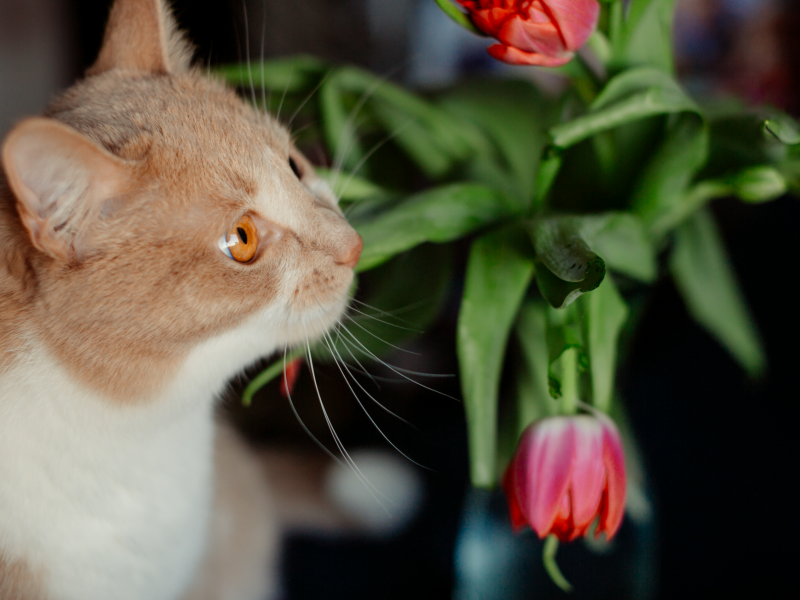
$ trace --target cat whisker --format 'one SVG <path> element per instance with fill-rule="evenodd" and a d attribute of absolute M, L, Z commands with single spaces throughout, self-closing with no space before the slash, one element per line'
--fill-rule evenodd
<path fill-rule="evenodd" d="M 284 368 L 283 372 L 284 382 L 287 394 L 286 395 L 291 409 L 295 417 L 302 428 L 319 447 L 330 457 L 339 464 L 343 465 L 342 461 L 327 448 L 307 427 L 297 411 L 291 396 L 290 386 L 287 379 L 286 370 L 287 364 L 286 360 L 287 352 L 287 346 L 285 346 L 283 357 Z"/>
<path fill-rule="evenodd" d="M 348 351 L 353 360 L 358 366 L 360 370 L 356 370 L 355 367 L 350 366 L 355 370 L 369 377 L 379 390 L 381 385 L 379 385 L 375 376 L 367 370 L 365 366 L 361 363 L 352 351 L 349 345 L 345 344 L 344 346 Z M 342 338 L 340 330 L 338 325 L 335 330 L 336 336 L 336 344 L 341 340 L 344 344 L 346 340 Z"/>
<path fill-rule="evenodd" d="M 347 451 L 340 439 L 337 435 L 323 403 L 317 382 L 314 369 L 313 362 L 305 319 L 302 322 L 305 335 L 305 341 L 308 363 L 317 396 L 326 422 L 338 449 L 344 459 L 378 504 L 388 513 L 387 509 L 374 493 L 376 493 L 388 501 L 388 499 L 364 476 Z"/>
<path fill-rule="evenodd" d="M 353 170 L 349 175 L 347 181 L 338 195 L 337 200 L 339 200 L 346 192 L 353 179 L 369 158 L 383 146 L 403 131 L 411 122 L 410 120 L 408 123 L 389 134 L 378 142 L 363 156 L 355 166 Z M 345 217 L 347 215 L 355 204 L 355 203 L 345 211 Z"/>
<path fill-rule="evenodd" d="M 358 310 L 351 306 L 347 311 L 352 311 L 360 315 L 365 318 L 402 330 L 420 334 L 423 332 L 412 328 L 399 325 L 378 318 Z M 356 321 L 360 319 L 358 317 L 354 317 L 347 313 L 346 318 L 351 321 Z"/>
<path fill-rule="evenodd" d="M 347 147 L 340 145 L 337 151 L 337 158 L 333 164 L 332 170 L 334 173 L 334 178 L 332 187 L 335 188 L 342 171 L 344 163 L 352 148 L 356 139 L 355 132 L 353 126 L 356 118 L 361 109 L 380 87 L 384 83 L 392 76 L 401 70 L 402 66 L 401 64 L 389 71 L 378 80 L 368 89 L 363 93 L 354 107 L 343 127 L 343 131 L 350 132 L 350 138 L 347 143 Z M 341 154 L 338 150 L 342 150 Z"/>
<path fill-rule="evenodd" d="M 294 120 L 300 112 L 311 99 L 319 90 L 328 78 L 329 78 L 331 71 L 328 71 L 321 79 L 308 95 L 298 107 L 292 115 L 287 123 L 286 127 L 291 130 L 291 126 Z"/>
<path fill-rule="evenodd" d="M 357 303 L 367 308 L 373 310 L 377 313 L 387 317 L 390 317 L 408 325 L 412 324 L 408 321 L 397 316 L 398 315 L 412 311 L 429 303 L 429 300 L 421 300 L 406 305 L 390 311 L 385 311 L 353 298 L 352 297 L 351 301 Z"/>
<path fill-rule="evenodd" d="M 445 393 L 425 385 L 405 375 L 405 373 L 422 376 L 432 376 L 428 374 L 412 371 L 393 366 L 387 363 L 378 357 L 372 352 L 351 332 L 342 324 L 340 323 L 343 329 L 363 351 L 373 359 L 392 371 L 404 379 L 432 392 L 444 396 L 453 400 L 457 401 L 459 400 Z"/>
<path fill-rule="evenodd" d="M 242 0 L 242 5 L 244 18 L 245 34 L 245 46 L 247 67 L 253 106 L 255 107 L 259 106 L 257 102 L 252 74 L 250 54 L 249 33 L 249 27 L 247 11 L 246 0 Z"/>
<path fill-rule="evenodd" d="M 316 122 L 318 121 L 312 121 L 308 123 L 307 123 L 297 130 L 292 132 L 290 135 L 290 138 L 293 142 L 298 137 L 300 133 L 304 131 L 310 127 L 318 123 Z"/>
<path fill-rule="evenodd" d="M 276 121 L 280 122 L 280 116 L 285 99 L 293 76 L 294 68 L 293 64 L 290 70 L 289 76 L 280 101 L 276 116 Z"/>
<path fill-rule="evenodd" d="M 347 376 L 349 374 L 352 381 L 356 383 L 366 395 L 381 408 L 394 417 L 413 428 L 418 429 L 407 421 L 400 417 L 377 401 L 373 396 L 366 391 L 352 374 L 334 346 L 329 343 L 329 337 L 327 333 L 323 332 L 322 339 L 328 347 L 332 354 L 334 362 L 341 373 L 346 383 L 362 410 L 379 433 L 393 448 L 405 458 L 414 464 L 424 469 L 431 470 L 409 457 L 396 446 L 386 435 L 377 424 L 360 399 L 350 383 Z"/>
<path fill-rule="evenodd" d="M 260 54 L 261 64 L 261 86 L 263 109 L 265 113 L 268 112 L 268 104 L 265 77 L 265 45 L 267 16 L 267 11 L 265 2 L 262 2 L 262 30 Z"/>

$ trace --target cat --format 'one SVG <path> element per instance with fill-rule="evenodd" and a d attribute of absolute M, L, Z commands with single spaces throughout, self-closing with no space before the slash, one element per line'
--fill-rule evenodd
<path fill-rule="evenodd" d="M 252 108 L 219 82 L 191 66 L 191 46 L 178 30 L 164 0 L 115 0 L 99 55 L 84 79 L 58 97 L 42 116 L 22 120 L 3 141 L 0 180 L 0 600 L 69 599 L 256 599 L 275 592 L 276 523 L 261 466 L 232 431 L 215 420 L 214 403 L 229 379 L 259 358 L 316 339 L 343 315 L 363 241 L 346 221 L 332 193 L 276 121 Z"/>

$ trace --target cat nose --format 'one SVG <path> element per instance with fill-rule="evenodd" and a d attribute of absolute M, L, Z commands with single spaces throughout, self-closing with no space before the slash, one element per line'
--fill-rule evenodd
<path fill-rule="evenodd" d="M 358 262 L 363 248 L 363 241 L 360 235 L 356 235 L 355 242 L 348 248 L 343 251 L 337 259 L 337 264 L 354 268 Z"/>

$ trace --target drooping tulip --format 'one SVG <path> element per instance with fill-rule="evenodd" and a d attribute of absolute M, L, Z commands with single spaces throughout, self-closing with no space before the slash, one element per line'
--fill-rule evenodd
<path fill-rule="evenodd" d="M 286 364 L 281 380 L 279 389 L 280 393 L 283 397 L 289 397 L 293 390 L 302 368 L 303 358 L 297 358 Z"/>
<path fill-rule="evenodd" d="M 459 4 L 467 10 L 474 24 L 486 34 L 497 39 L 499 43 L 489 47 L 487 52 L 495 58 L 507 63 L 518 65 L 560 66 L 570 61 L 576 51 L 584 45 L 597 26 L 600 10 L 598 0 L 457 0 Z"/>
<path fill-rule="evenodd" d="M 504 476 L 503 485 L 507 497 L 513 528 L 518 530 L 529 524 L 541 539 L 553 534 L 563 541 L 570 541 L 587 534 L 592 523 L 597 519 L 596 535 L 604 532 L 609 539 L 616 534 L 623 518 L 626 486 L 624 458 L 619 432 L 613 422 L 606 416 L 599 414 L 595 416 L 585 415 L 550 417 L 534 423 L 523 434 L 514 457 Z"/>

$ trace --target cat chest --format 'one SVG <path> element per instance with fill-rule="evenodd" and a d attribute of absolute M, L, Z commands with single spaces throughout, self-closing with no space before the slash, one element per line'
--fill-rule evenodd
<path fill-rule="evenodd" d="M 122 415 L 98 407 L 71 393 L 67 384 L 56 395 L 9 398 L 14 391 L 5 386 L 0 423 L 0 552 L 23 560 L 43 573 L 46 587 L 54 599 L 148 598 L 153 600 L 177 598 L 191 578 L 203 552 L 210 508 L 213 425 L 210 402 L 172 415 L 139 413 Z"/>

